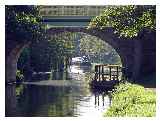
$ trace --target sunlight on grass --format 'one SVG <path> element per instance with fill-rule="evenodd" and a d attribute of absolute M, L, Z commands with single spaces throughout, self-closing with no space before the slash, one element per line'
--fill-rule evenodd
<path fill-rule="evenodd" d="M 121 84 L 118 86 L 116 88 L 113 92 L 112 95 L 112 103 L 110 108 L 105 112 L 104 116 L 113 117 L 125 117 L 123 116 L 130 117 L 152 117 L 156 115 L 156 95 L 155 91 L 149 90 L 147 90 L 143 87 L 139 85 L 135 84 L 127 83 L 123 83 L 125 84 Z"/>

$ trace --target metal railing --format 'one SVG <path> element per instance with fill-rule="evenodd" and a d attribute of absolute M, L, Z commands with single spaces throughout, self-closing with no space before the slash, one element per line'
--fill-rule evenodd
<path fill-rule="evenodd" d="M 104 81 L 117 80 L 117 81 L 121 80 L 122 76 L 122 67 L 119 65 L 114 65 L 105 64 L 101 65 L 96 65 L 95 68 L 95 73 L 94 80 L 97 81 Z"/>

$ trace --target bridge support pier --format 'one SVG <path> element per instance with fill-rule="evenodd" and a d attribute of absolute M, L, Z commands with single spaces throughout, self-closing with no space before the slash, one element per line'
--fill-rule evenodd
<path fill-rule="evenodd" d="M 17 64 L 18 59 L 21 53 L 26 46 L 28 46 L 28 44 L 21 44 L 17 45 L 15 48 L 14 47 L 8 55 L 6 55 L 6 77 L 5 75 L 6 79 L 5 78 L 6 82 L 7 83 L 12 83 L 16 82 L 16 78 Z"/>

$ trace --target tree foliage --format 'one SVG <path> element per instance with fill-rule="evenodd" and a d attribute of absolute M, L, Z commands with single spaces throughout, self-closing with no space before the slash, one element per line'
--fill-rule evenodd
<path fill-rule="evenodd" d="M 62 32 L 64 33 L 60 33 L 54 36 L 50 36 L 50 40 L 49 40 L 52 45 L 56 45 L 55 47 L 58 52 L 57 54 L 59 54 L 56 56 L 60 57 L 61 56 L 62 58 L 63 54 L 65 56 L 70 56 L 74 55 L 75 51 L 76 44 L 76 40 L 75 40 L 79 34 L 78 33 L 70 32 Z"/>
<path fill-rule="evenodd" d="M 34 42 L 32 42 L 29 48 L 24 49 L 20 57 L 17 66 L 18 64 L 18 69 L 22 71 L 23 73 L 31 71 L 40 72 L 45 72 L 50 71 L 53 69 L 57 69 L 61 67 L 59 66 L 64 66 L 64 63 L 66 60 L 68 64 L 69 59 L 74 55 L 75 47 L 75 43 L 74 39 L 76 38 L 76 33 L 65 32 L 63 33 L 58 34 L 55 36 L 50 35 L 48 38 L 48 41 L 45 40 L 38 43 Z"/>
<path fill-rule="evenodd" d="M 89 35 L 85 35 L 84 37 L 80 39 L 80 51 L 85 54 L 90 55 L 95 55 L 106 52 L 108 49 L 109 51 L 109 47 L 107 47 L 107 43 L 101 40 L 96 37 L 95 37 Z"/>
<path fill-rule="evenodd" d="M 91 62 L 95 63 L 99 63 L 99 62 L 103 63 L 116 64 L 114 63 L 118 64 L 121 64 L 121 60 L 118 54 L 109 44 L 102 40 L 94 36 L 91 36 L 86 34 L 85 36 L 80 39 L 80 51 L 82 55 L 85 55 L 89 57 Z"/>
<path fill-rule="evenodd" d="M 5 9 L 6 11 L 5 18 L 6 36 L 7 34 L 6 39 L 11 39 L 15 41 L 22 42 L 34 41 L 38 41 L 42 39 L 45 37 L 43 33 L 45 32 L 45 27 L 42 23 L 41 21 L 41 17 L 39 13 L 39 8 L 38 6 L 24 5 L 14 5 L 12 6 L 6 6 Z"/>
<path fill-rule="evenodd" d="M 90 23 L 89 28 L 97 27 L 98 28 L 103 29 L 106 27 L 110 27 L 114 28 L 115 32 L 116 33 L 120 36 L 129 37 L 133 37 L 137 36 L 140 31 L 145 28 L 146 29 L 151 30 L 155 30 L 156 26 L 156 7 L 154 6 L 141 6 L 129 5 L 127 6 L 108 6 L 101 15 L 94 18 Z"/>

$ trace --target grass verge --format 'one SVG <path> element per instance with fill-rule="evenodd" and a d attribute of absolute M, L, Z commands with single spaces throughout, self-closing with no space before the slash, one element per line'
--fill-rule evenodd
<path fill-rule="evenodd" d="M 117 86 L 116 87 L 112 92 L 112 101 L 111 106 L 104 114 L 104 116 L 111 117 L 154 117 L 156 114 L 156 95 L 155 91 L 151 90 L 147 90 L 142 86 L 136 84 L 126 83 L 122 83 Z"/>

